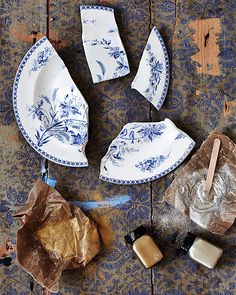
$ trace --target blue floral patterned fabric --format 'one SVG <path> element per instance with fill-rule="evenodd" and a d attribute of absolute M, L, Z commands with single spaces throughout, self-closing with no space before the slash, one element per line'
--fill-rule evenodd
<path fill-rule="evenodd" d="M 116 294 L 135 295 L 234 295 L 236 291 L 235 281 L 236 273 L 236 229 L 235 225 L 223 236 L 217 236 L 209 233 L 196 226 L 162 200 L 165 190 L 178 172 L 178 169 L 168 175 L 149 184 L 125 186 L 108 183 L 98 179 L 100 162 L 113 138 L 117 136 L 123 125 L 128 122 L 159 121 L 167 117 L 196 141 L 196 149 L 212 130 L 218 128 L 236 141 L 236 116 L 235 109 L 229 114 L 224 114 L 224 102 L 235 101 L 235 54 L 233 17 L 236 9 L 235 1 L 214 0 L 161 0 L 152 1 L 144 0 L 114 0 L 99 2 L 114 8 L 118 27 L 129 61 L 131 73 L 125 77 L 93 85 L 82 46 L 79 8 L 80 4 L 95 4 L 95 1 L 58 1 L 51 0 L 48 6 L 51 36 L 59 53 L 89 105 L 90 111 L 89 141 L 86 151 L 89 161 L 89 168 L 71 168 L 49 163 L 50 177 L 57 179 L 57 189 L 68 201 L 98 201 L 121 195 L 130 195 L 129 201 L 116 207 L 99 208 L 85 212 L 98 224 L 104 245 L 102 251 L 85 269 L 65 271 L 62 275 L 59 295 L 75 295 L 79 294 L 98 295 Z M 40 177 L 40 166 L 42 159 L 26 142 L 17 127 L 12 110 L 12 86 L 17 67 L 26 51 L 31 47 L 35 35 L 34 31 L 39 35 L 47 32 L 46 5 L 45 1 L 1 1 L 0 10 L 2 25 L 0 35 L 1 96 L 0 101 L 0 180 L 1 184 L 0 199 L 1 245 L 6 237 L 16 244 L 16 232 L 20 224 L 13 216 L 14 212 L 23 205 L 35 180 Z M 136 73 L 141 56 L 151 29 L 154 24 L 160 32 L 168 49 L 171 67 L 171 77 L 169 89 L 164 104 L 159 112 L 149 104 L 147 100 L 130 87 Z M 207 18 L 220 18 L 221 30 L 218 41 L 220 50 L 219 59 L 221 76 L 201 75 L 197 73 L 197 65 L 190 58 L 198 49 L 192 38 L 189 22 Z M 222 248 L 224 253 L 216 268 L 210 270 L 196 263 L 187 256 L 175 257 L 175 251 L 188 230 L 201 235 Z M 148 226 L 165 257 L 159 264 L 151 269 L 145 269 L 133 254 L 132 249 L 124 244 L 123 235 L 143 223 Z M 19 266 L 15 254 L 11 254 L 12 262 L 10 266 L 0 265 L 0 295 L 16 295 L 43 294 L 43 289 Z"/>

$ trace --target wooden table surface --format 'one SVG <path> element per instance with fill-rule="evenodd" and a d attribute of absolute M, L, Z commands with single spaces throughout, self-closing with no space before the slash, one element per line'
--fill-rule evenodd
<path fill-rule="evenodd" d="M 107 200 L 118 195 L 130 195 L 130 201 L 120 206 L 95 209 L 85 212 L 98 224 L 104 245 L 100 254 L 84 269 L 64 271 L 60 281 L 60 294 L 116 294 L 143 295 L 147 294 L 168 295 L 196 295 L 232 295 L 236 293 L 236 230 L 235 225 L 223 236 L 217 236 L 203 230 L 194 224 L 163 201 L 164 192 L 179 171 L 180 167 L 166 176 L 151 183 L 127 186 L 110 184 L 98 179 L 100 162 L 113 138 L 117 135 L 125 123 L 139 121 L 160 121 L 167 117 L 196 141 L 195 151 L 210 132 L 217 128 L 236 141 L 235 60 L 235 27 L 233 21 L 236 8 L 234 0 L 113 0 L 104 1 L 28 0 L 1 0 L 0 5 L 0 80 L 1 95 L 0 104 L 0 178 L 1 244 L 7 236 L 15 244 L 19 222 L 12 217 L 14 213 L 27 200 L 27 194 L 40 174 L 41 157 L 27 143 L 17 127 L 12 108 L 12 85 L 17 68 L 26 51 L 43 35 L 47 35 L 64 61 L 75 82 L 89 104 L 89 141 L 86 151 L 89 162 L 89 168 L 68 168 L 49 162 L 50 175 L 58 180 L 57 189 L 66 200 L 94 201 Z M 131 71 L 129 76 L 93 85 L 83 50 L 81 35 L 80 4 L 100 4 L 115 7 L 115 14 L 121 37 L 128 55 Z M 168 94 L 163 106 L 159 112 L 136 91 L 129 88 L 136 73 L 140 59 L 150 31 L 154 24 L 162 35 L 167 47 L 171 64 L 171 79 Z M 224 254 L 215 270 L 210 270 L 194 262 L 187 257 L 175 258 L 175 250 L 188 230 L 199 234 L 223 248 Z M 141 224 L 147 224 L 165 256 L 163 261 L 151 269 L 144 269 L 123 240 L 123 235 Z M 10 295 L 43 294 L 44 290 L 20 267 L 14 254 L 13 263 L 8 267 L 0 265 L 0 295 Z"/>

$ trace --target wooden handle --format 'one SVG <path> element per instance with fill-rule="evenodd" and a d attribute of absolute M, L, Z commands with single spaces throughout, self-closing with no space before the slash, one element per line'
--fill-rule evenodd
<path fill-rule="evenodd" d="M 221 141 L 218 138 L 214 140 L 212 151 L 211 155 L 210 162 L 207 174 L 207 176 L 204 189 L 205 192 L 209 192 L 211 188 L 213 179 L 214 177 L 215 169 L 219 152 L 220 148 Z"/>

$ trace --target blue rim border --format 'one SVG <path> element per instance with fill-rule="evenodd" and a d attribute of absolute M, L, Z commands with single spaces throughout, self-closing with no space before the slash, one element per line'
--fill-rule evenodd
<path fill-rule="evenodd" d="M 80 5 L 80 10 L 101 10 L 110 12 L 114 12 L 114 9 L 110 7 L 106 6 L 92 5 Z"/>
<path fill-rule="evenodd" d="M 25 138 L 32 147 L 42 156 L 58 164 L 71 167 L 86 167 L 88 166 L 88 162 L 76 162 L 63 160 L 59 158 L 53 156 L 47 153 L 38 147 L 32 140 L 29 136 L 24 128 L 19 115 L 17 104 L 17 97 L 18 87 L 21 75 L 24 68 L 26 64 L 30 57 L 37 48 L 43 43 L 48 40 L 46 36 L 44 36 L 36 43 L 31 47 L 22 60 L 17 70 L 13 85 L 13 108 L 15 115 L 16 121 L 18 125 L 20 130 Z"/>
<path fill-rule="evenodd" d="M 138 90 L 134 87 L 132 87 L 132 85 L 134 81 L 132 82 L 131 87 L 132 89 L 136 89 L 140 94 L 144 96 L 146 100 L 150 103 L 159 111 L 166 97 L 169 85 L 170 77 L 170 66 L 168 54 L 163 40 L 161 35 L 155 25 L 149 35 L 149 38 L 153 31 L 154 32 L 160 42 L 164 55 L 166 72 L 165 77 L 164 87 L 158 103 L 155 105 L 149 100 Z M 146 49 L 147 44 L 146 44 L 143 53 Z M 142 55 L 141 60 L 143 57 Z"/>
<path fill-rule="evenodd" d="M 103 176 L 102 177 L 100 174 L 99 179 L 116 184 L 129 185 L 136 184 L 140 184 L 148 182 L 153 181 L 167 174 L 172 171 L 180 165 L 186 158 L 190 153 L 195 145 L 195 142 L 191 139 L 192 142 L 191 142 L 186 151 L 179 160 L 175 162 L 172 166 L 165 170 L 163 172 L 151 177 L 139 180 L 120 180 Z M 189 135 L 188 138 L 190 138 Z"/>
<path fill-rule="evenodd" d="M 169 85 L 170 77 L 170 66 L 169 59 L 166 47 L 164 43 L 163 39 L 161 35 L 155 25 L 152 30 L 154 31 L 160 42 L 163 50 L 165 59 L 166 75 L 165 79 L 164 88 L 162 92 L 162 94 L 159 103 L 155 106 L 159 111 L 164 101 L 166 97 Z"/>

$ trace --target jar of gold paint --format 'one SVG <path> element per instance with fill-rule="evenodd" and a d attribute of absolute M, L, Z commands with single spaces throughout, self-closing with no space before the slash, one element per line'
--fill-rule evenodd
<path fill-rule="evenodd" d="M 132 244 L 132 246 L 134 251 L 140 260 L 146 268 L 150 268 L 158 262 L 163 258 L 163 255 L 159 248 L 156 244 L 152 238 L 147 232 L 146 228 L 142 225 L 141 225 L 133 231 L 128 234 L 124 237 L 127 243 Z"/>

